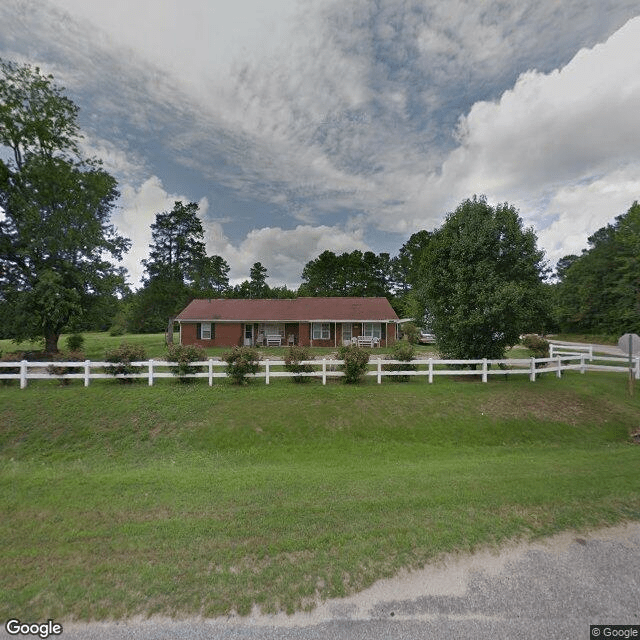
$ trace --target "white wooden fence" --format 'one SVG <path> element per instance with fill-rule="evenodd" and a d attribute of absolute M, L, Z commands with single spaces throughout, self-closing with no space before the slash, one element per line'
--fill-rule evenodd
<path fill-rule="evenodd" d="M 482 382 L 487 382 L 489 375 L 528 375 L 533 382 L 540 373 L 554 373 L 560 378 L 563 371 L 577 370 L 583 373 L 591 371 L 629 372 L 628 358 L 573 353 L 546 358 L 487 360 L 458 360 L 424 359 L 412 360 L 410 364 L 418 370 L 388 371 L 385 366 L 408 364 L 401 361 L 371 358 L 366 376 L 375 376 L 379 385 L 386 376 L 427 376 L 430 384 L 436 376 L 459 376 L 470 375 L 481 376 Z M 134 362 L 130 365 L 139 371 L 132 373 L 115 375 L 106 371 L 114 363 L 85 361 L 81 362 L 0 362 L 0 380 L 19 380 L 21 388 L 25 388 L 30 380 L 82 380 L 85 386 L 89 386 L 91 380 L 102 379 L 146 379 L 151 387 L 157 379 L 179 377 L 167 370 L 178 363 L 151 359 L 147 361 Z M 307 373 L 292 373 L 282 369 L 286 363 L 282 360 L 260 360 L 260 372 L 246 376 L 250 378 L 264 378 L 266 385 L 274 378 L 317 377 L 326 385 L 327 379 L 346 375 L 339 369 L 344 360 L 326 359 L 303 361 L 299 364 L 310 365 L 315 369 Z M 215 378 L 227 378 L 225 361 L 210 359 L 192 363 L 193 367 L 204 367 L 205 371 L 187 374 L 186 378 L 206 378 L 211 387 Z M 632 364 L 632 371 L 635 379 L 640 379 L 640 357 L 634 357 Z M 63 369 L 79 368 L 78 373 L 62 373 L 53 371 Z M 4 372 L 8 368 L 19 369 L 13 372 Z M 461 368 L 475 365 L 475 369 Z"/>
<path fill-rule="evenodd" d="M 558 355 L 580 355 L 584 352 L 592 361 L 593 357 L 593 345 L 561 345 L 550 343 L 549 346 L 549 356 L 552 358 Z"/>

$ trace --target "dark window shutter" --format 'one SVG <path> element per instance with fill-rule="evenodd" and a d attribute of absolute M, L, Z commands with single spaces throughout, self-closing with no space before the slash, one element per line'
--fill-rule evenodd
<path fill-rule="evenodd" d="M 202 333 L 201 332 L 201 323 L 197 323 L 197 336 L 196 336 L 199 341 L 201 338 Z"/>

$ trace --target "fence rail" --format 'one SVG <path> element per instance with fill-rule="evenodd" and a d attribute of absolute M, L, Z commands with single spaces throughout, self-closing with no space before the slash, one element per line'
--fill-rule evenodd
<path fill-rule="evenodd" d="M 549 354 L 551 358 L 553 358 L 558 355 L 580 355 L 584 352 L 592 361 L 593 357 L 593 345 L 564 345 L 549 343 Z"/>
<path fill-rule="evenodd" d="M 560 378 L 563 371 L 577 370 L 583 373 L 589 371 L 630 372 L 628 357 L 598 356 L 584 352 L 543 358 L 490 360 L 486 359 L 468 360 L 418 359 L 410 362 L 372 358 L 366 375 L 375 377 L 380 385 L 383 377 L 406 376 L 426 376 L 430 384 L 436 376 L 459 376 L 470 375 L 481 376 L 483 382 L 487 382 L 490 375 L 528 375 L 533 382 L 540 373 L 554 373 Z M 135 373 L 117 374 L 107 372 L 114 363 L 85 361 L 30 362 L 25 360 L 18 362 L 0 362 L 0 380 L 19 380 L 21 388 L 25 388 L 30 380 L 82 380 L 88 387 L 92 379 L 146 379 L 151 387 L 158 378 L 206 378 L 210 387 L 215 379 L 229 377 L 225 370 L 227 362 L 212 359 L 190 363 L 194 367 L 206 369 L 181 376 L 167 369 L 177 367 L 178 363 L 152 359 L 147 361 L 132 362 L 131 367 L 139 370 Z M 284 370 L 285 360 L 260 360 L 259 364 L 262 370 L 255 374 L 248 374 L 247 378 L 264 378 L 266 385 L 274 378 L 317 377 L 326 385 L 327 379 L 345 376 L 340 368 L 344 360 L 325 359 L 304 361 L 299 364 L 314 366 L 313 372 L 295 373 Z M 640 379 L 640 356 L 633 358 L 631 371 L 635 379 Z M 388 365 L 411 365 L 411 370 L 388 370 Z M 80 369 L 78 373 L 60 372 L 61 369 Z M 15 369 L 10 372 L 3 372 L 7 369 Z"/>

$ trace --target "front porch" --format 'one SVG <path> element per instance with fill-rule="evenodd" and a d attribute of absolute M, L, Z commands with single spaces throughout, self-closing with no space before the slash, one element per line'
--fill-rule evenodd
<path fill-rule="evenodd" d="M 395 342 L 395 324 L 389 324 L 381 322 L 364 322 L 313 321 L 309 322 L 259 323 L 243 323 L 243 345 L 248 346 L 274 347 L 299 345 L 303 346 L 335 348 L 353 343 L 371 347 L 389 346 Z"/>

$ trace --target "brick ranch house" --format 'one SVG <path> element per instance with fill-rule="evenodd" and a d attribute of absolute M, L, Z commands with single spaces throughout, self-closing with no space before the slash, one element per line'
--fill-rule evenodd
<path fill-rule="evenodd" d="M 180 327 L 180 343 L 184 345 L 194 344 L 203 347 L 223 346 L 290 345 L 336 347 L 359 339 L 371 346 L 379 345 L 386 346 L 395 343 L 399 319 L 386 298 L 305 297 L 294 299 L 195 299 L 175 318 Z"/>

